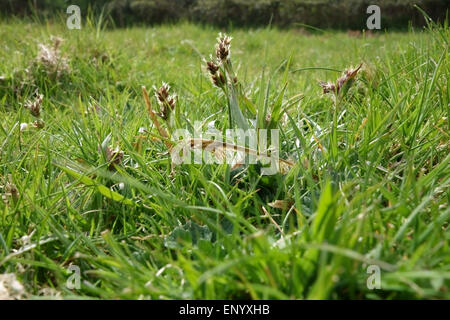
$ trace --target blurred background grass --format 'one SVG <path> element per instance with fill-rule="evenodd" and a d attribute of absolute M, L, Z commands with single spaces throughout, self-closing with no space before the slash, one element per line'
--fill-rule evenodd
<path fill-rule="evenodd" d="M 97 1 L 79 0 L 0 0 L 0 9 L 3 16 L 10 15 L 22 16 L 36 15 L 47 18 L 57 15 L 66 15 L 65 9 L 70 5 L 78 5 L 81 9 L 82 13 L 91 12 L 97 15 L 103 12 L 109 15 L 114 25 L 119 26 L 128 26 L 134 24 L 154 24 L 184 20 L 199 23 L 206 23 L 224 27 L 229 25 L 253 27 L 271 24 L 283 27 L 291 27 L 303 24 L 321 28 L 332 28 L 361 29 L 366 28 L 366 10 L 369 5 L 378 5 L 381 9 L 382 28 L 406 28 L 411 24 L 417 26 L 425 25 L 425 20 L 418 10 L 414 9 L 413 5 L 417 5 L 427 12 L 433 20 L 442 22 L 447 14 L 449 2 L 445 0 L 305 0 L 173 0 L 101 0 Z"/>

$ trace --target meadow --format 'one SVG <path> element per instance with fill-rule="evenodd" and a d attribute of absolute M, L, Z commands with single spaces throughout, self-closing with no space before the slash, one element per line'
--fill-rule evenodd
<path fill-rule="evenodd" d="M 80 30 L 68 30 L 63 23 L 13 20 L 0 22 L 0 264 L 0 294 L 1 298 L 137 299 L 450 299 L 449 208 L 450 161 L 449 128 L 450 103 L 448 41 L 450 34 L 448 26 L 430 24 L 427 28 L 398 32 L 353 33 L 299 29 L 221 29 L 185 23 L 158 26 L 111 29 L 89 19 Z M 176 127 L 191 131 L 198 120 L 204 129 L 212 125 L 219 130 L 244 125 L 280 129 L 280 156 L 291 164 L 275 175 L 261 176 L 260 165 L 192 164 L 172 165 L 170 153 L 170 135 Z M 236 77 L 216 86 L 204 62 L 214 56 L 219 31 L 231 36 L 230 56 Z M 340 91 L 323 92 L 320 81 L 334 85 L 346 69 L 356 72 Z M 170 95 L 177 95 L 168 106 L 154 95 L 164 83 L 170 84 Z M 141 88 L 147 89 L 160 128 L 155 127 Z M 74 276 L 80 270 L 79 286 Z M 169 121 L 163 112 L 171 112 Z"/>

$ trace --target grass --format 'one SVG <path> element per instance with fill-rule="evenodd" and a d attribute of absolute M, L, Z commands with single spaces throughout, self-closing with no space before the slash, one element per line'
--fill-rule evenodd
<path fill-rule="evenodd" d="M 354 37 L 334 32 L 307 34 L 294 30 L 227 30 L 232 37 L 231 56 L 239 81 L 239 100 L 245 95 L 256 106 L 254 112 L 241 104 L 243 116 L 257 119 L 259 129 L 266 126 L 265 117 L 287 107 L 287 119 L 281 116 L 270 125 L 280 129 L 281 156 L 295 163 L 286 173 L 260 177 L 257 166 L 242 167 L 238 173 L 227 165 L 182 165 L 172 168 L 167 148 L 148 115 L 140 86 L 145 86 L 153 95 L 152 87 L 167 82 L 178 96 L 173 124 L 160 120 L 166 130 L 177 127 L 191 129 L 196 119 L 206 125 L 213 120 L 218 129 L 230 128 L 230 97 L 210 82 L 201 57 L 213 54 L 217 29 L 184 24 L 107 31 L 89 20 L 82 30 L 67 30 L 62 23 L 38 23 L 12 20 L 0 24 L 0 193 L 0 274 L 14 274 L 23 287 L 20 296 L 28 298 L 183 299 L 357 299 L 450 298 L 449 209 L 450 160 L 449 151 L 449 89 L 448 25 L 401 33 L 380 33 L 375 36 Z M 62 68 L 59 76 L 37 58 L 40 43 L 51 46 L 50 35 L 63 37 L 59 54 L 67 59 L 67 69 Z M 344 69 L 364 63 L 349 91 L 335 99 L 332 94 L 323 95 L 318 81 L 335 81 Z M 39 129 L 31 125 L 36 120 L 25 107 L 38 91 L 43 97 Z M 371 264 L 381 269 L 381 289 L 369 290 L 367 283 Z M 66 285 L 71 264 L 81 269 L 81 288 L 69 289 Z M 155 97 L 151 97 L 153 108 L 158 109 Z M 19 130 L 22 123 L 28 123 L 27 130 Z"/>

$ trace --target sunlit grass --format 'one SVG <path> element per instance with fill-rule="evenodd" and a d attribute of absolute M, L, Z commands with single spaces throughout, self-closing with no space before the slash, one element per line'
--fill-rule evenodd
<path fill-rule="evenodd" d="M 4 201 L 0 201 L 0 273 L 15 273 L 31 298 L 48 294 L 48 287 L 68 298 L 232 299 L 237 298 L 271 299 L 334 298 L 450 298 L 449 210 L 449 95 L 448 27 L 404 33 L 380 33 L 375 36 L 351 37 L 344 33 L 305 34 L 294 31 L 270 29 L 232 30 L 231 58 L 244 93 L 257 107 L 267 103 L 270 109 L 288 79 L 284 102 L 298 94 L 304 98 L 288 109 L 288 118 L 280 122 L 281 156 L 296 163 L 287 173 L 260 178 L 251 166 L 234 179 L 235 172 L 227 165 L 183 165 L 172 168 L 168 151 L 149 119 L 140 86 L 150 89 L 166 81 L 177 94 L 178 124 L 187 127 L 197 121 L 215 121 L 221 130 L 229 126 L 226 96 L 210 82 L 202 59 L 210 56 L 219 30 L 187 24 L 106 31 L 87 24 L 81 31 L 65 29 L 63 25 L 29 24 L 17 21 L 0 25 L 0 190 Z M 61 55 L 68 59 L 70 70 L 56 76 L 47 73 L 37 61 L 40 43 L 51 45 L 50 35 L 62 37 Z M 331 95 L 323 95 L 318 81 L 335 81 L 342 70 L 363 63 L 363 68 L 346 96 L 334 101 Z M 46 126 L 39 130 L 31 124 L 36 120 L 24 106 L 38 92 L 44 96 L 40 118 Z M 367 289 L 368 265 L 378 265 L 381 270 L 381 290 Z M 82 279 L 81 289 L 67 289 L 68 266 L 79 265 Z M 102 143 L 123 152 L 123 159 L 112 168 Z M 274 208 L 274 201 L 281 200 L 285 208 Z M 26 130 L 19 130 L 22 123 L 30 124 Z"/>

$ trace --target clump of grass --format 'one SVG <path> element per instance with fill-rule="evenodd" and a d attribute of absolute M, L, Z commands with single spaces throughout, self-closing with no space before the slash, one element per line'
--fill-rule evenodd
<path fill-rule="evenodd" d="M 6 273 L 4 274 L 0 274 L 0 300 L 15 300 L 27 298 L 27 294 L 23 286 L 17 279 L 15 274 L 11 273 Z"/>
<path fill-rule="evenodd" d="M 231 37 L 220 33 L 215 48 L 216 60 L 205 61 L 206 65 L 206 69 L 214 85 L 222 90 L 227 98 L 229 118 L 229 128 L 233 127 L 233 118 L 235 124 L 240 126 L 241 129 L 248 129 L 252 119 L 245 118 L 240 105 L 241 101 L 245 101 L 247 106 L 252 104 L 243 92 L 233 69 L 231 59 Z M 224 160 L 226 154 L 232 152 L 237 153 L 236 162 L 231 168 L 234 169 L 243 166 L 243 160 L 246 154 L 255 156 L 257 159 L 267 161 L 271 159 L 263 150 L 255 150 L 228 142 L 219 142 L 207 139 L 192 139 L 180 143 L 186 143 L 191 148 L 212 153 L 219 159 Z M 155 114 L 159 116 L 170 127 L 170 114 L 174 111 L 176 102 L 176 95 L 170 95 L 170 85 L 163 82 L 162 86 L 158 89 L 154 86 L 155 97 L 159 105 L 160 112 L 155 113 L 153 109 L 144 87 L 143 93 L 149 115 L 162 138 L 169 138 L 165 142 L 170 151 L 174 145 L 181 142 L 170 141 L 170 128 L 168 134 L 162 127 L 158 120 L 156 119 Z M 266 114 L 265 119 L 267 125 L 272 124 L 272 127 L 277 127 L 280 121 L 283 111 L 278 110 L 278 118 L 272 122 L 272 115 L 270 111 L 265 110 Z M 294 165 L 293 162 L 281 159 L 279 163 L 283 163 L 283 168 Z M 277 108 L 280 109 L 283 96 L 281 95 L 279 99 Z M 252 114 L 248 108 L 243 111 L 247 114 Z"/>
<path fill-rule="evenodd" d="M 39 51 L 38 55 L 36 59 L 36 63 L 37 67 L 42 69 L 51 77 L 60 78 L 63 74 L 67 74 L 71 72 L 71 70 L 68 63 L 68 59 L 61 54 L 60 49 L 63 39 L 59 37 L 51 37 L 51 45 L 40 43 L 39 46 Z"/>
<path fill-rule="evenodd" d="M 63 85 L 67 85 L 70 77 L 73 71 L 70 66 L 71 60 L 61 52 L 61 47 L 64 40 L 61 37 L 51 36 L 49 43 L 43 42 L 37 45 L 38 53 L 32 58 L 25 62 L 23 66 L 15 69 L 11 76 L 0 81 L 0 89 L 15 98 L 19 98 L 28 97 L 33 92 L 40 91 L 46 93 L 49 89 L 54 88 L 54 84 Z"/>

